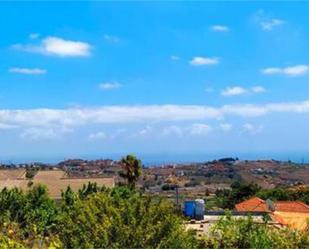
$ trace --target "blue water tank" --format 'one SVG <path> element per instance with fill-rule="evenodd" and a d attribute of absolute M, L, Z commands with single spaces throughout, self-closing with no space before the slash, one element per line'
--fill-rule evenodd
<path fill-rule="evenodd" d="M 185 201 L 184 210 L 184 215 L 188 217 L 194 218 L 195 214 L 195 201 Z"/>
<path fill-rule="evenodd" d="M 195 219 L 200 220 L 204 219 L 205 209 L 205 201 L 202 199 L 196 199 L 195 202 Z"/>

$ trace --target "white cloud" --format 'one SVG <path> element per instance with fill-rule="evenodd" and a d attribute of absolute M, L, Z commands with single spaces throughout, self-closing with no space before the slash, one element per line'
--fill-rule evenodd
<path fill-rule="evenodd" d="M 197 124 L 192 124 L 192 125 L 189 130 L 190 132 L 190 134 L 195 135 L 207 135 L 211 132 L 212 128 L 209 125 L 200 123 L 195 123 Z"/>
<path fill-rule="evenodd" d="M 265 68 L 261 70 L 261 73 L 266 74 L 279 74 L 283 73 L 282 69 L 280 68 L 275 67 L 271 67 L 269 68 Z"/>
<path fill-rule="evenodd" d="M 249 88 L 245 88 L 238 86 L 234 86 L 232 87 L 228 87 L 224 89 L 221 91 L 221 95 L 226 97 L 231 96 L 236 96 L 248 94 L 253 94 L 262 93 L 266 91 L 266 90 L 264 87 L 260 86 L 256 86 Z"/>
<path fill-rule="evenodd" d="M 203 123 L 193 123 L 193 124 L 185 126 L 172 125 L 170 126 L 164 127 L 163 131 L 162 129 L 162 134 L 165 136 L 176 136 L 181 137 L 190 135 L 193 136 L 204 136 L 209 134 L 212 130 L 211 126 L 208 125 Z"/>
<path fill-rule="evenodd" d="M 177 125 L 173 125 L 171 126 L 165 127 L 162 132 L 163 135 L 168 136 L 172 135 L 181 136 L 183 135 L 183 131 L 182 127 L 176 126 Z"/>
<path fill-rule="evenodd" d="M 219 59 L 215 57 L 194 57 L 189 63 L 194 66 L 212 65 L 220 64 L 219 63 Z"/>
<path fill-rule="evenodd" d="M 117 129 L 113 131 L 114 132 L 110 134 L 109 137 L 111 139 L 116 139 L 121 136 L 125 133 L 127 132 L 127 128 L 117 128 Z"/>
<path fill-rule="evenodd" d="M 251 91 L 254 93 L 262 93 L 266 91 L 266 89 L 264 87 L 260 86 L 255 86 L 251 88 Z"/>
<path fill-rule="evenodd" d="M 117 89 L 122 87 L 122 84 L 121 84 L 117 82 L 104 82 L 106 83 L 101 83 L 99 86 L 100 89 L 105 90 L 110 90 Z"/>
<path fill-rule="evenodd" d="M 33 128 L 28 128 L 22 131 L 21 135 L 20 133 L 21 138 L 32 140 L 50 140 L 59 139 L 60 137 L 60 132 L 52 128 L 45 128 L 31 127 Z"/>
<path fill-rule="evenodd" d="M 220 124 L 220 129 L 226 132 L 232 130 L 233 126 L 231 124 L 227 123 L 224 123 Z"/>
<path fill-rule="evenodd" d="M 225 105 L 220 107 L 216 107 L 197 105 L 157 105 L 135 106 L 107 106 L 87 108 L 49 109 L 28 109 L 16 110 L 12 109 L 8 110 L 4 109 L 0 110 L 0 121 L 2 128 L 12 128 L 22 131 L 24 137 L 44 138 L 49 137 L 59 137 L 72 131 L 77 127 L 81 127 L 102 124 L 126 124 L 135 123 L 146 124 L 150 122 L 169 122 L 192 121 L 197 122 L 194 124 L 202 124 L 206 120 L 212 119 L 217 120 L 221 118 L 233 116 L 246 118 L 263 116 L 277 113 L 286 114 L 291 113 L 304 114 L 309 115 L 309 100 L 301 102 L 292 102 L 272 103 L 261 105 L 239 104 L 241 105 Z M 204 127 L 207 131 L 207 126 L 202 127 L 197 125 L 183 128 L 178 126 L 170 126 L 165 128 L 163 134 L 179 134 L 189 133 L 192 128 L 196 132 Z"/>
<path fill-rule="evenodd" d="M 263 130 L 263 126 L 261 125 L 254 125 L 250 123 L 247 123 L 242 126 L 244 131 L 245 132 L 249 133 L 255 135 L 253 134 L 257 134 L 259 133 Z"/>
<path fill-rule="evenodd" d="M 214 91 L 215 90 L 211 87 L 207 87 L 203 90 L 205 90 L 205 92 L 210 93 Z"/>
<path fill-rule="evenodd" d="M 36 33 L 32 33 L 30 34 L 29 35 L 29 39 L 35 39 L 39 38 L 40 34 Z"/>
<path fill-rule="evenodd" d="M 120 42 L 120 38 L 112 35 L 106 34 L 105 33 L 104 38 L 105 40 L 112 43 L 116 43 Z"/>
<path fill-rule="evenodd" d="M 307 74 L 309 71 L 309 66 L 304 64 L 302 65 L 298 65 L 287 67 L 282 68 L 278 67 L 275 67 L 265 68 L 261 70 L 262 73 L 267 75 L 271 75 L 278 74 L 290 76 L 299 76 Z"/>
<path fill-rule="evenodd" d="M 233 96 L 242 95 L 248 93 L 248 91 L 244 88 L 239 86 L 235 86 L 233 87 L 228 87 L 221 91 L 221 95 L 224 96 Z"/>
<path fill-rule="evenodd" d="M 11 73 L 25 74 L 32 75 L 39 75 L 46 74 L 47 72 L 47 70 L 38 68 L 20 68 L 14 67 L 16 68 L 10 68 L 9 71 Z"/>
<path fill-rule="evenodd" d="M 0 123 L 0 130 L 8 130 L 17 128 L 17 126 L 16 125 L 12 125 L 3 123 Z"/>
<path fill-rule="evenodd" d="M 100 131 L 101 132 L 92 133 L 88 135 L 88 139 L 92 141 L 95 140 L 102 140 L 106 138 L 106 134 L 104 132 Z"/>
<path fill-rule="evenodd" d="M 169 58 L 172 60 L 180 60 L 180 57 L 175 55 L 173 55 Z"/>
<path fill-rule="evenodd" d="M 147 126 L 138 132 L 138 134 L 143 136 L 144 135 L 151 133 L 153 129 L 152 128 L 152 127 L 148 125 L 149 126 Z"/>
<path fill-rule="evenodd" d="M 212 27 L 211 25 L 211 30 L 217 32 L 228 32 L 230 31 L 229 27 L 222 25 L 213 25 Z"/>
<path fill-rule="evenodd" d="M 13 48 L 27 52 L 38 53 L 45 55 L 57 56 L 62 57 L 80 57 L 89 56 L 90 54 L 91 49 L 91 45 L 85 42 L 78 41 L 66 40 L 62 38 L 56 37 L 50 37 L 52 36 L 42 39 L 39 45 L 28 44 L 28 45 L 19 44 L 13 45 Z"/>
<path fill-rule="evenodd" d="M 274 29 L 276 27 L 281 25 L 285 23 L 285 21 L 278 19 L 271 19 L 269 20 L 261 21 L 260 24 L 263 30 L 266 31 L 270 31 Z"/>
<path fill-rule="evenodd" d="M 273 29 L 282 25 L 285 24 L 285 21 L 281 19 L 270 17 L 264 10 L 260 9 L 255 13 L 253 17 L 255 22 L 260 26 L 263 31 L 272 31 Z"/>

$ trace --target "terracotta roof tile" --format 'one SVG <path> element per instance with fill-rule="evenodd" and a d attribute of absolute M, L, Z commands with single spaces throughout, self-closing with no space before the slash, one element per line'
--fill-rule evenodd
<path fill-rule="evenodd" d="M 250 199 L 242 202 L 235 205 L 235 209 L 238 211 L 257 212 L 269 212 L 273 211 L 284 212 L 309 213 L 309 206 L 302 202 L 298 201 L 279 201 L 273 202 L 274 208 L 274 210 L 270 210 L 266 202 L 266 201 L 263 200 L 257 197 L 254 197 Z"/>
<path fill-rule="evenodd" d="M 272 215 L 275 221 L 276 221 L 282 225 L 290 227 L 294 229 L 301 230 L 303 230 L 307 228 L 307 226 L 309 219 L 309 213 L 299 212 L 279 212 L 275 211 Z"/>
<path fill-rule="evenodd" d="M 284 212 L 300 212 L 309 213 L 309 206 L 302 202 L 298 201 L 276 201 L 278 202 L 274 202 L 275 210 L 275 211 Z"/>
<path fill-rule="evenodd" d="M 257 197 L 254 197 L 248 200 L 247 200 L 235 205 L 236 210 L 239 211 L 256 212 L 269 212 L 269 210 L 265 201 Z"/>

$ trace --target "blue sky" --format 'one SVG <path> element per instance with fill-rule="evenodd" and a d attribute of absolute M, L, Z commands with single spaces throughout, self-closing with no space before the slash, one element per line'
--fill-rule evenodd
<path fill-rule="evenodd" d="M 135 153 L 144 159 L 195 160 L 208 159 L 221 156 L 237 156 L 249 158 L 274 158 L 299 160 L 308 154 L 309 88 L 309 46 L 309 2 L 245 2 L 232 2 L 63 2 L 0 2 L 0 25 L 1 29 L 0 50 L 0 118 L 1 160 L 53 160 L 71 157 L 115 157 L 128 153 Z"/>

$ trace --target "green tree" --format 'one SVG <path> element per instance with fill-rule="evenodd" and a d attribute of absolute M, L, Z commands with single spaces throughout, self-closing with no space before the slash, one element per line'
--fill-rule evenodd
<path fill-rule="evenodd" d="M 65 248 L 196 248 L 197 242 L 192 233 L 187 233 L 184 229 L 182 220 L 174 211 L 172 203 L 168 201 L 146 197 L 135 191 L 124 187 L 118 187 L 111 190 L 107 189 L 88 196 L 84 199 L 80 199 L 76 200 L 70 209 L 64 209 L 61 213 L 61 220 L 59 228 L 60 238 Z"/>
<path fill-rule="evenodd" d="M 127 155 L 127 156 L 121 159 L 122 171 L 120 172 L 120 176 L 127 180 L 127 184 L 130 188 L 134 188 L 138 179 L 142 173 L 142 164 L 140 160 L 138 159 L 133 155 Z"/>
<path fill-rule="evenodd" d="M 216 192 L 216 202 L 219 207 L 226 209 L 233 209 L 235 205 L 236 204 L 251 197 L 256 195 L 261 189 L 257 184 L 251 183 L 248 184 L 241 182 L 238 181 L 231 184 L 231 190 L 227 189 L 218 189 Z"/>
<path fill-rule="evenodd" d="M 309 244 L 308 233 L 301 233 L 286 229 L 279 229 L 269 226 L 266 224 L 260 224 L 254 223 L 253 219 L 250 217 L 246 219 L 233 218 L 229 213 L 227 216 L 220 219 L 214 226 L 209 233 L 201 242 L 201 247 L 208 248 L 229 248 L 241 248 L 256 249 L 263 248 L 267 249 L 296 248 L 308 248 Z"/>
<path fill-rule="evenodd" d="M 38 248 L 53 246 L 57 248 L 62 243 L 58 240 L 56 228 L 57 226 L 58 209 L 56 206 L 55 202 L 48 197 L 47 189 L 41 185 L 35 186 L 24 193 L 20 190 L 16 188 L 10 189 L 3 189 L 0 193 L 0 248 L 22 248 L 21 244 L 24 248 L 40 247 Z"/>

